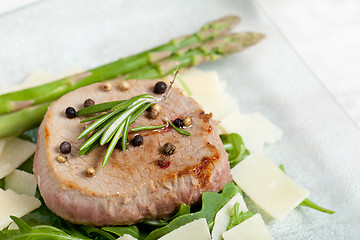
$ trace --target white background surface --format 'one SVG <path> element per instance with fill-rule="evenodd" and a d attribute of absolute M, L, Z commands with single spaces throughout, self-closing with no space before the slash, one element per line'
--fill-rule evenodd
<path fill-rule="evenodd" d="M 356 0 L 264 0 L 258 0 L 273 21 L 310 68 L 347 112 L 352 118 L 360 127 L 360 1 Z"/>
<path fill-rule="evenodd" d="M 260 4 L 305 62 L 355 122 L 360 127 L 360 1 L 356 0 L 305 0 L 301 1 L 297 0 L 257 0 Z M 8 12 L 12 10 L 17 9 L 39 1 L 29 0 L 6 0 L 0 2 L 0 14 Z"/>
<path fill-rule="evenodd" d="M 1 81 L 5 84 L 16 76 L 18 80 L 38 66 L 54 71 L 60 71 L 79 63 L 86 69 L 114 59 L 120 55 L 124 56 L 157 45 L 170 38 L 194 31 L 198 28 L 198 24 L 228 14 L 240 14 L 244 19 L 238 29 L 255 30 L 265 33 L 267 37 L 262 43 L 240 54 L 235 54 L 220 61 L 203 65 L 202 69 L 216 69 L 224 80 L 228 80 L 228 91 L 238 98 L 242 112 L 261 112 L 285 131 L 285 135 L 281 141 L 269 147 L 266 152 L 277 164 L 283 163 L 294 180 L 312 191 L 311 199 L 335 210 L 336 214 L 332 216 L 319 213 L 307 208 L 298 208 L 281 221 L 275 221 L 263 214 L 275 239 L 293 240 L 304 239 L 310 240 L 329 239 L 357 239 L 360 234 L 358 223 L 360 212 L 360 180 L 358 172 L 360 168 L 359 155 L 360 135 L 357 129 L 336 105 L 269 22 L 250 1 L 223 0 L 219 1 L 200 1 L 182 0 L 179 8 L 180 1 L 157 0 L 157 6 L 145 0 L 135 2 L 144 8 L 139 17 L 133 13 L 139 13 L 139 6 L 130 1 L 117 1 L 105 0 L 100 3 L 95 0 L 73 0 L 71 6 L 67 2 L 59 0 L 51 0 L 38 5 L 36 9 L 29 9 L 18 15 L 10 15 L 5 18 L 1 27 L 5 37 L 0 38 L 0 44 L 4 49 L 0 53 L 0 65 L 5 62 L 8 67 L 2 71 Z M 11 41 L 21 39 L 27 41 Z"/>

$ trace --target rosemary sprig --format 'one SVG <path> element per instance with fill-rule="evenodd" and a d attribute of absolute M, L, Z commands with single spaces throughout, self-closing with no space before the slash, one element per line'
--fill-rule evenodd
<path fill-rule="evenodd" d="M 123 100 L 103 103 L 84 108 L 78 111 L 77 115 L 81 116 L 99 113 L 101 114 L 82 120 L 81 123 L 96 120 L 91 124 L 77 137 L 81 139 L 86 136 L 90 136 L 80 148 L 79 156 L 89 154 L 96 146 L 105 144 L 110 142 L 104 157 L 102 164 L 104 166 L 106 165 L 115 147 L 122 136 L 121 146 L 123 151 L 126 151 L 127 143 L 127 137 L 130 125 L 148 108 L 152 105 L 166 100 L 170 93 L 179 70 L 177 68 L 176 71 L 168 89 L 159 99 L 149 94 L 144 94 L 133 97 L 127 100 Z M 190 137 L 190 133 L 182 129 L 175 126 L 171 121 L 167 121 L 164 125 L 156 126 L 143 126 L 131 129 L 133 132 L 137 131 L 158 129 L 165 127 L 169 124 L 177 131 L 182 134 Z"/>
<path fill-rule="evenodd" d="M 126 151 L 126 141 L 129 125 L 133 122 L 150 106 L 158 101 L 158 99 L 149 94 L 138 95 L 127 100 L 121 101 L 111 102 L 111 104 L 102 104 L 100 108 L 96 105 L 91 106 L 89 111 L 86 112 L 89 114 L 93 114 L 98 112 L 102 112 L 107 108 L 107 113 L 95 117 L 89 118 L 82 121 L 95 120 L 92 124 L 87 127 L 78 137 L 79 140 L 86 136 L 90 136 L 81 147 L 80 150 L 79 155 L 88 154 L 98 145 L 103 145 L 110 142 L 109 146 L 105 154 L 102 165 L 106 165 L 119 139 L 123 136 L 122 150 Z"/>
<path fill-rule="evenodd" d="M 88 118 L 81 121 L 81 123 L 96 120 L 91 124 L 78 136 L 78 139 L 82 139 L 86 136 L 90 136 L 80 148 L 79 156 L 89 154 L 96 146 L 105 144 L 110 142 L 104 157 L 102 164 L 104 166 L 106 165 L 117 143 L 122 136 L 122 150 L 126 151 L 126 144 L 129 127 L 143 112 L 153 104 L 166 100 L 172 88 L 174 82 L 178 73 L 178 68 L 174 75 L 174 77 L 168 89 L 159 99 L 149 94 L 144 94 L 133 97 L 127 100 L 123 100 L 98 104 L 88 107 L 82 109 L 77 112 L 78 117 L 97 113 L 104 113 L 99 115 Z M 179 132 L 188 136 L 191 134 L 180 129 L 177 129 L 173 126 Z"/>

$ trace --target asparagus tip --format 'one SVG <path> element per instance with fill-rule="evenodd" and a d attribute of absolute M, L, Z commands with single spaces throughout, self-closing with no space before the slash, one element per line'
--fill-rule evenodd
<path fill-rule="evenodd" d="M 234 33 L 226 35 L 224 37 L 213 40 L 204 44 L 201 48 L 205 53 L 209 53 L 215 49 L 217 53 L 221 55 L 225 55 L 240 51 L 261 41 L 265 36 L 264 34 L 251 32 L 247 32 L 243 33 Z"/>
<path fill-rule="evenodd" d="M 228 28 L 232 29 L 233 28 L 240 23 L 241 20 L 240 17 L 236 16 L 226 16 L 222 18 L 208 23 L 203 26 L 201 30 L 211 29 L 216 28 L 214 29 L 223 28 Z"/>

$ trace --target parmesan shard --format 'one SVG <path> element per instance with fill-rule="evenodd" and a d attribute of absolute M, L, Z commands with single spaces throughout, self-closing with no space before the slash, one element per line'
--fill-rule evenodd
<path fill-rule="evenodd" d="M 243 114 L 236 110 L 231 112 L 231 113 L 220 119 L 221 121 L 220 125 L 226 132 L 231 133 L 235 133 L 239 134 L 242 138 L 247 149 L 251 152 L 260 152 L 264 149 L 264 144 L 272 144 L 281 139 L 283 131 L 259 113 Z"/>
<path fill-rule="evenodd" d="M 193 221 L 182 226 L 159 238 L 159 240 L 185 240 L 183 239 L 190 240 L 211 240 L 209 229 L 207 222 L 205 218 L 201 218 Z"/>
<path fill-rule="evenodd" d="M 31 196 L 35 196 L 36 188 L 37 185 L 36 180 L 33 174 L 28 173 L 17 169 L 5 177 L 5 189 L 11 189 L 16 192 L 20 194 L 25 194 Z"/>
<path fill-rule="evenodd" d="M 205 112 L 209 113 L 209 112 L 213 113 L 214 119 L 219 120 L 225 118 L 231 114 L 234 109 L 239 109 L 238 103 L 237 102 L 235 98 L 228 94 L 224 92 L 223 93 L 215 95 L 202 95 L 198 94 L 191 96 L 204 108 Z"/>
<path fill-rule="evenodd" d="M 11 173 L 31 156 L 33 155 L 36 149 L 36 144 L 33 143 L 28 141 L 23 140 L 19 138 L 13 138 L 12 140 L 8 141 L 5 145 L 2 153 L 0 156 L 0 179 Z"/>
<path fill-rule="evenodd" d="M 232 215 L 232 209 L 235 204 L 235 203 L 239 203 L 239 210 L 243 212 L 247 212 L 248 210 L 245 203 L 243 198 L 240 193 L 237 193 L 233 198 L 218 211 L 215 217 L 213 230 L 212 231 L 212 240 L 222 240 L 222 233 L 225 232 L 230 222 L 230 219 Z"/>
<path fill-rule="evenodd" d="M 8 142 L 14 139 L 16 137 L 8 137 L 6 138 L 1 138 L 0 141 L 0 158 L 2 154 L 2 152 L 3 150 L 7 142 Z"/>
<path fill-rule="evenodd" d="M 227 231 L 222 234 L 224 240 L 274 240 L 267 228 L 260 214 L 255 214 L 255 215 L 251 217 L 243 222 Z"/>
<path fill-rule="evenodd" d="M 262 153 L 255 153 L 247 157 L 239 163 L 231 170 L 231 174 L 236 184 L 261 208 L 274 218 L 279 219 L 283 217 L 297 207 L 303 200 L 309 196 L 309 191 L 296 183 L 288 176 L 280 170 L 280 168 L 273 163 L 267 156 Z"/>
<path fill-rule="evenodd" d="M 29 213 L 40 206 L 41 204 L 40 200 L 34 197 L 23 194 L 19 194 L 9 189 L 6 191 L 0 188 L 0 229 L 2 229 L 10 224 L 12 221 L 10 217 L 11 216 L 21 217 Z"/>
<path fill-rule="evenodd" d="M 191 95 L 216 95 L 224 93 L 225 86 L 223 82 L 219 80 L 219 77 L 216 71 L 204 71 L 194 68 L 192 68 L 188 70 L 183 72 L 180 76 L 181 79 L 186 86 L 190 89 L 191 93 Z"/>

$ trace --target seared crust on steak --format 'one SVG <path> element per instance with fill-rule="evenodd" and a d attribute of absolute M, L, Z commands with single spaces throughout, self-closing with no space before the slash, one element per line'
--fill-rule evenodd
<path fill-rule="evenodd" d="M 69 106 L 80 109 L 86 99 L 91 98 L 97 103 L 126 99 L 136 95 L 147 93 L 153 94 L 153 87 L 156 82 L 149 80 L 129 80 L 130 86 L 129 91 L 120 91 L 116 82 L 112 82 L 113 86 L 111 92 L 103 91 L 103 83 L 94 84 L 68 93 L 50 106 L 39 129 L 36 152 L 34 162 L 34 173 L 37 179 L 41 194 L 47 206 L 58 215 L 65 219 L 75 223 L 90 225 L 117 225 L 132 224 L 141 220 L 165 217 L 174 212 L 179 207 L 181 203 L 192 204 L 199 202 L 203 193 L 207 191 L 220 191 L 227 182 L 231 181 L 230 169 L 228 161 L 228 157 L 217 132 L 216 123 L 209 114 L 205 114 L 201 107 L 191 98 L 184 96 L 180 89 L 173 89 L 167 100 L 160 103 L 162 110 L 156 119 L 149 118 L 149 113 L 145 111 L 129 128 L 146 125 L 162 125 L 165 119 L 173 120 L 179 117 L 184 118 L 188 116 L 192 118 L 192 125 L 185 129 L 191 133 L 190 137 L 182 135 L 170 128 L 158 130 L 138 132 L 144 137 L 143 145 L 139 147 L 130 145 L 126 151 L 115 149 L 105 167 L 100 166 L 107 146 L 96 147 L 89 155 L 78 156 L 79 149 L 86 139 L 77 140 L 77 136 L 84 130 L 84 124 L 80 123 L 80 118 L 67 119 L 63 111 Z M 172 156 L 166 156 L 161 153 L 161 147 L 168 141 L 177 147 Z M 71 142 L 72 148 L 70 154 L 62 154 L 59 149 L 59 145 L 64 141 Z M 170 162 L 169 167 L 165 168 L 158 167 L 157 160 L 164 157 Z M 87 177 L 85 172 L 88 167 L 95 167 L 96 173 L 94 177 Z M 55 159 L 60 155 L 67 156 L 67 162 L 61 163 Z M 130 132 L 129 139 L 133 138 L 134 134 Z"/>

